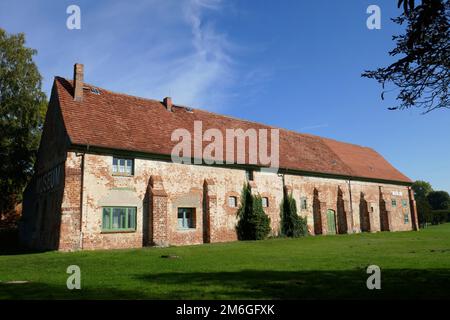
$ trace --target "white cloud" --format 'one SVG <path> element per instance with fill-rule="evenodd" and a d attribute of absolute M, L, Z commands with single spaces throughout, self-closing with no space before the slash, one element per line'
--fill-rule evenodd
<path fill-rule="evenodd" d="M 11 16 L 1 14 L 3 28 L 25 32 L 28 44 L 39 51 L 36 60 L 45 80 L 45 89 L 49 94 L 53 76 L 57 75 L 71 78 L 74 62 L 85 63 L 85 81 L 112 90 L 155 99 L 161 99 L 165 96 L 172 96 L 175 103 L 216 110 L 225 107 L 237 70 L 233 56 L 238 49 L 220 29 L 220 17 L 227 8 L 222 1 L 216 0 L 162 1 L 134 0 L 132 5 L 122 1 L 95 2 L 87 1 L 79 1 L 82 20 L 82 30 L 67 30 L 65 22 L 67 16 L 65 7 L 71 3 L 60 2 L 55 6 L 52 1 L 33 2 L 34 10 L 25 11 L 21 8 L 28 4 L 19 0 L 6 0 L 0 7 L 11 13 Z M 16 18 L 19 13 L 22 17 L 19 22 Z"/>
<path fill-rule="evenodd" d="M 219 14 L 223 4 L 219 1 L 194 0 L 185 2 L 177 2 L 177 6 L 166 5 L 158 8 L 159 17 L 146 29 L 146 36 L 151 40 L 138 48 L 139 52 L 133 52 L 128 56 L 121 70 L 124 75 L 112 83 L 113 89 L 151 98 L 161 99 L 165 96 L 172 96 L 174 103 L 190 106 L 217 110 L 224 106 L 228 95 L 227 90 L 232 84 L 235 75 L 232 53 L 237 48 L 228 39 L 226 35 L 219 31 L 211 16 Z M 148 13 L 154 11 L 152 7 L 147 9 Z M 117 72 L 112 76 L 119 76 Z M 106 87 L 109 81 L 105 81 Z"/>
<path fill-rule="evenodd" d="M 226 35 L 219 32 L 212 21 L 208 21 L 206 16 L 212 12 L 217 12 L 221 7 L 221 1 L 216 1 L 195 0 L 189 2 L 184 6 L 183 11 L 184 18 L 190 28 L 191 34 L 191 50 L 177 60 L 171 62 L 165 81 L 159 86 L 158 90 L 168 92 L 173 96 L 175 101 L 190 105 L 212 108 L 222 104 L 226 89 L 230 84 L 233 78 L 233 60 L 231 54 L 233 46 L 228 40 Z"/>

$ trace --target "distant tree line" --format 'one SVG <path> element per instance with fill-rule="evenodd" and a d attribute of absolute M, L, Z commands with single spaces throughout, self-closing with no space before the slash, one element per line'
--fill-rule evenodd
<path fill-rule="evenodd" d="M 421 226 L 429 224 L 437 224 L 446 222 L 450 222 L 450 196 L 448 192 L 444 191 L 434 191 L 431 184 L 425 181 L 417 180 L 412 187 L 415 196 L 418 214 L 419 222 Z"/>

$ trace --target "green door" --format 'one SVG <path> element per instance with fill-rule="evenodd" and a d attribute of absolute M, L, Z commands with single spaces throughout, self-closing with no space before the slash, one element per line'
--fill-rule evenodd
<path fill-rule="evenodd" d="M 329 209 L 327 212 L 327 220 L 328 230 L 328 234 L 336 234 L 336 225 L 335 214 L 334 210 Z"/>

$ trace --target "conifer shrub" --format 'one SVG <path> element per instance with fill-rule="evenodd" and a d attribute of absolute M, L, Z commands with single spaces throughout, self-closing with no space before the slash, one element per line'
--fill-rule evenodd
<path fill-rule="evenodd" d="M 280 206 L 281 224 L 280 228 L 282 236 L 289 237 L 294 237 L 294 238 L 308 235 L 307 226 L 307 219 L 302 217 L 297 214 L 297 209 L 296 202 L 292 195 L 292 193 L 288 195 L 287 192 L 284 192 L 284 196 L 282 202 Z"/>
<path fill-rule="evenodd" d="M 240 240 L 258 240 L 265 239 L 268 235 L 271 229 L 270 224 L 270 218 L 266 215 L 262 206 L 262 198 L 258 195 L 252 195 L 250 186 L 247 182 L 243 187 L 240 205 L 237 212 L 238 222 L 236 228 L 239 241 Z"/>

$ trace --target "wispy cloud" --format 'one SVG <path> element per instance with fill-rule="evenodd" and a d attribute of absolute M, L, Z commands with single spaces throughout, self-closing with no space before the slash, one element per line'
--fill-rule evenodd
<path fill-rule="evenodd" d="M 45 90 L 49 92 L 53 76 L 58 75 L 72 77 L 72 63 L 79 62 L 85 64 L 85 80 L 109 89 L 146 97 L 160 99 L 169 95 L 173 97 L 175 103 L 218 110 L 225 106 L 230 89 L 238 71 L 235 64 L 234 53 L 239 49 L 220 28 L 218 21 L 229 6 L 218 0 L 158 1 L 135 0 L 132 5 L 122 1 L 95 2 L 87 1 L 79 1 L 82 15 L 82 30 L 69 30 L 65 29 L 66 7 L 69 3 L 61 2 L 52 7 L 49 2 L 32 3 L 35 10 L 25 13 L 21 9 L 26 3 L 19 4 L 20 0 L 7 0 L 0 5 L 3 12 L 13 12 L 8 16 L 0 13 L 3 27 L 11 26 L 12 32 L 19 30 L 25 32 L 30 46 L 38 49 L 37 61 L 45 79 Z M 21 23 L 10 17 L 17 17 L 16 13 L 22 16 Z"/>
<path fill-rule="evenodd" d="M 187 2 L 183 9 L 183 15 L 190 28 L 191 34 L 191 45 L 193 50 L 175 61 L 169 71 L 168 76 L 171 80 L 164 81 L 158 90 L 171 92 L 178 100 L 187 104 L 191 104 L 200 106 L 207 105 L 221 105 L 226 97 L 226 89 L 231 83 L 234 76 L 232 51 L 237 48 L 229 40 L 226 34 L 221 33 L 216 27 L 213 21 L 206 18 L 206 16 L 212 13 L 217 13 L 222 7 L 221 1 L 215 0 L 195 0 Z"/>
<path fill-rule="evenodd" d="M 191 0 L 183 2 L 156 3 L 146 8 L 146 12 L 155 12 L 154 5 L 158 6 L 158 17 L 154 17 L 153 21 L 145 31 L 147 36 L 153 40 L 138 47 L 138 52 L 134 51 L 123 64 L 121 72 L 126 74 L 120 77 L 116 81 L 108 82 L 115 89 L 146 97 L 161 98 L 168 95 L 173 97 L 175 103 L 198 107 L 219 110 L 226 104 L 229 89 L 237 72 L 234 67 L 233 51 L 238 49 L 228 38 L 226 34 L 220 32 L 214 21 L 214 15 L 219 15 L 224 6 L 220 0 Z M 122 13 L 118 7 L 115 13 L 109 12 L 109 18 L 114 19 L 116 14 L 121 17 Z M 140 15 L 138 10 L 134 15 Z"/>

